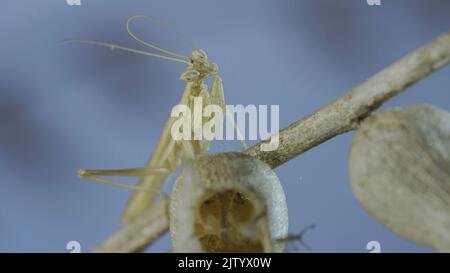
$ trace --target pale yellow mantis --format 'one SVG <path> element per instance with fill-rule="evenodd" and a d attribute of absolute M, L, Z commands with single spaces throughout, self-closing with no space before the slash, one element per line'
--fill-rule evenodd
<path fill-rule="evenodd" d="M 210 140 L 174 140 L 171 135 L 171 127 L 176 119 L 170 117 L 165 126 L 154 151 L 145 167 L 126 169 L 102 170 L 79 170 L 78 175 L 83 178 L 102 183 L 130 188 L 135 190 L 126 207 L 122 219 L 124 223 L 130 222 L 151 206 L 155 201 L 156 196 L 162 191 L 162 187 L 168 175 L 178 169 L 186 159 L 194 159 L 197 155 L 205 153 L 208 149 L 210 144 Z M 179 104 L 193 108 L 194 97 L 201 97 L 205 105 L 217 105 L 226 113 L 222 81 L 218 73 L 218 66 L 209 60 L 205 52 L 200 49 L 193 49 L 190 56 L 180 54 L 164 49 L 142 40 L 131 31 L 130 24 L 135 19 L 142 18 L 155 21 L 149 16 L 137 15 L 129 18 L 126 24 L 127 31 L 135 40 L 148 47 L 163 53 L 158 54 L 109 43 L 89 40 L 73 40 L 82 43 L 93 44 L 159 58 L 186 64 L 186 68 L 180 77 L 186 84 L 184 93 Z M 104 179 L 99 176 L 131 176 L 140 177 L 139 185 L 130 185 Z M 211 85 L 209 91 L 205 79 L 212 78 Z M 235 125 L 239 139 L 244 140 L 238 129 Z M 246 148 L 245 144 L 241 141 L 242 145 Z M 191 128 L 193 134 L 195 128 Z"/>

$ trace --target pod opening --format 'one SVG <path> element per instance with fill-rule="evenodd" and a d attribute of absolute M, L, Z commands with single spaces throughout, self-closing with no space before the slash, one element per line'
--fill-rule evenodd
<path fill-rule="evenodd" d="M 206 252 L 264 252 L 268 233 L 265 214 L 255 198 L 252 194 L 245 193 L 232 189 L 222 191 L 208 192 L 203 195 L 196 209 L 197 216 L 194 228 L 194 235 L 199 240 L 202 250 Z"/>

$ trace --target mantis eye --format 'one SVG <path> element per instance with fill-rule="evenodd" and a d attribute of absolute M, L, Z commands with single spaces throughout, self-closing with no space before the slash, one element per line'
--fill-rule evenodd
<path fill-rule="evenodd" d="M 200 49 L 194 49 L 192 52 L 192 57 L 193 59 L 202 60 L 206 60 L 208 58 L 206 52 L 204 50 Z"/>

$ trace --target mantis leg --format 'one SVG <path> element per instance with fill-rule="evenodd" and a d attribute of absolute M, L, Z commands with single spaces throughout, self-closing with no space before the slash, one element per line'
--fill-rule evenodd
<path fill-rule="evenodd" d="M 81 178 L 89 180 L 95 182 L 102 183 L 108 185 L 126 188 L 134 190 L 152 192 L 156 192 L 161 193 L 160 189 L 153 189 L 150 187 L 145 187 L 136 185 L 132 185 L 114 181 L 108 180 L 98 176 L 129 176 L 138 177 L 146 175 L 162 175 L 167 176 L 171 172 L 164 168 L 148 168 L 142 167 L 144 168 L 117 169 L 105 170 L 79 170 L 77 175 Z"/>
<path fill-rule="evenodd" d="M 248 148 L 248 147 L 245 142 L 243 136 L 241 132 L 234 121 L 234 117 L 232 117 L 226 109 L 224 94 L 222 82 L 220 76 L 216 75 L 213 80 L 211 87 L 210 95 L 209 100 L 211 104 L 213 104 L 217 105 L 222 108 L 222 110 L 230 120 L 232 122 L 235 129 L 236 130 L 239 141 L 244 150 Z"/>
<path fill-rule="evenodd" d="M 195 150 L 194 146 L 191 141 L 187 140 L 183 140 L 182 142 L 183 158 L 184 160 L 189 159 L 195 159 L 197 153 L 196 152 L 196 148 Z"/>

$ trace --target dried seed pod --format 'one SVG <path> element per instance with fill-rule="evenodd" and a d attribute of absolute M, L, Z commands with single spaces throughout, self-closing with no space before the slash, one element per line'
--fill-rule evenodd
<path fill-rule="evenodd" d="M 288 219 L 285 195 L 279 180 L 270 167 L 261 161 L 250 156 L 238 153 L 221 153 L 201 156 L 196 160 L 188 162 L 176 182 L 171 196 L 170 213 L 170 228 L 172 243 L 172 251 L 177 252 L 279 252 L 283 251 L 284 243 L 277 239 L 286 238 L 288 230 Z"/>
<path fill-rule="evenodd" d="M 351 147 L 349 161 L 350 180 L 354 194 L 367 211 L 382 223 L 402 237 L 418 244 L 431 247 L 444 252 L 450 251 L 450 113 L 429 105 L 419 105 L 413 107 L 382 111 L 376 113 L 366 119 L 355 133 Z"/>

